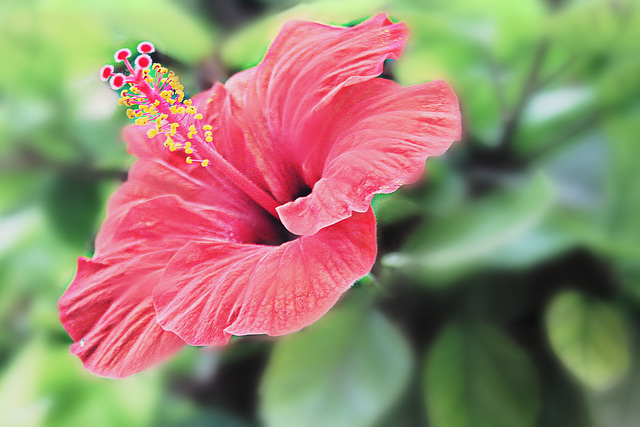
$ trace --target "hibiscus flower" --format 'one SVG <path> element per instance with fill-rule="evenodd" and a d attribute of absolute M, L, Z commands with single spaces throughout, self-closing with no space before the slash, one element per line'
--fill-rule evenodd
<path fill-rule="evenodd" d="M 113 66 L 104 67 L 101 74 L 116 89 L 124 88 L 120 102 L 133 108 L 126 113 L 137 122 L 123 130 L 129 153 L 137 158 L 126 181 L 109 200 L 106 218 L 97 236 L 93 258 L 79 258 L 75 277 L 58 304 L 63 325 L 75 343 L 70 348 L 89 371 L 101 376 L 116 378 L 129 376 L 172 355 L 186 344 L 198 346 L 226 345 L 232 335 L 265 334 L 275 336 L 297 331 L 324 315 L 353 283 L 370 271 L 376 256 L 376 221 L 369 204 L 375 193 L 389 193 L 421 176 L 427 156 L 440 155 L 461 136 L 458 99 L 446 83 L 439 81 L 408 87 L 380 78 L 385 58 L 399 58 L 408 35 L 407 27 L 379 15 L 350 29 L 297 21 L 286 23 L 258 66 L 239 73 L 186 101 L 177 78 L 148 57 L 154 47 L 145 41 L 138 46 L 140 53 L 132 66 L 127 48 L 116 52 L 116 60 L 125 63 L 129 74 L 114 74 Z"/>

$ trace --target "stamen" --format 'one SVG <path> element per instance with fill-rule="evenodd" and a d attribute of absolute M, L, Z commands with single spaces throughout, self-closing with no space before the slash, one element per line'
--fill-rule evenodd
<path fill-rule="evenodd" d="M 109 79 L 110 86 L 115 90 L 119 90 L 128 84 L 128 88 L 122 90 L 118 104 L 133 108 L 127 109 L 127 117 L 134 120 L 137 125 L 149 127 L 146 133 L 150 139 L 163 135 L 165 139 L 163 145 L 175 154 L 183 153 L 185 162 L 190 165 L 196 163 L 203 167 L 211 165 L 211 160 L 205 156 L 212 158 L 218 171 L 228 176 L 237 186 L 265 209 L 277 218 L 276 208 L 279 204 L 267 193 L 246 177 L 217 152 L 213 145 L 213 126 L 201 123 L 203 116 L 189 100 L 184 100 L 184 88 L 175 74 L 157 63 L 153 63 L 149 53 L 156 51 L 152 43 L 142 42 L 136 47 L 140 55 L 134 61 L 134 67 L 129 60 L 132 54 L 126 47 L 115 52 L 114 57 L 117 62 L 123 62 L 129 74 L 113 73 L 114 67 L 108 64 L 101 69 L 100 76 L 103 80 Z"/>

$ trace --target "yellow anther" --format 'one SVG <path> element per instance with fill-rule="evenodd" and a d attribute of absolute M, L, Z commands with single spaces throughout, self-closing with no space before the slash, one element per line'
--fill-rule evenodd
<path fill-rule="evenodd" d="M 198 112 L 196 107 L 191 99 L 185 99 L 184 88 L 175 74 L 155 62 L 150 69 L 143 70 L 141 76 L 136 76 L 136 81 L 131 83 L 131 87 L 122 91 L 117 104 L 135 107 L 127 110 L 127 117 L 134 119 L 136 124 L 140 125 L 155 124 L 146 130 L 146 136 L 151 139 L 159 135 L 165 135 L 163 145 L 171 151 L 181 150 L 187 155 L 191 155 L 196 151 L 191 140 L 202 130 L 204 135 L 200 134 L 198 141 L 204 140 L 208 143 L 213 142 L 213 126 L 208 124 L 203 126 L 194 120 L 203 120 L 203 115 Z M 208 159 L 200 160 L 190 156 L 185 158 L 188 164 L 199 163 L 204 167 L 208 166 L 210 162 Z M 188 126 L 188 132 L 186 123 L 181 122 L 187 115 L 194 118 Z M 143 86 L 144 92 L 139 88 Z"/>
<path fill-rule="evenodd" d="M 170 124 L 170 130 L 166 131 L 165 134 L 171 136 L 175 135 L 178 127 L 179 127 L 179 124 L 175 122 Z"/>

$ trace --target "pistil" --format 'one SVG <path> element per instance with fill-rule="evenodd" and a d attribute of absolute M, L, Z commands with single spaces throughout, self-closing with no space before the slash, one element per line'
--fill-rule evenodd
<path fill-rule="evenodd" d="M 184 100 L 183 88 L 176 75 L 158 64 L 153 64 L 149 54 L 155 50 L 150 42 L 143 42 L 138 45 L 139 56 L 134 60 L 135 68 L 128 60 L 132 53 L 127 49 L 119 49 L 114 56 L 116 61 L 124 63 L 130 75 L 114 73 L 114 66 L 108 65 L 102 68 L 100 76 L 104 81 L 109 80 L 111 87 L 118 91 L 128 84 L 129 88 L 122 91 L 118 104 L 138 107 L 127 109 L 127 116 L 135 121 L 137 125 L 146 126 L 155 122 L 155 127 L 148 128 L 147 137 L 153 138 L 161 134 L 165 136 L 164 146 L 177 155 L 182 155 L 186 163 L 191 164 L 197 163 L 204 167 L 212 166 L 227 177 L 241 190 L 276 218 L 279 218 L 275 208 L 280 205 L 273 197 L 250 180 L 217 152 L 213 143 L 213 128 L 211 124 L 202 124 L 203 117 L 192 104 L 191 100 Z"/>

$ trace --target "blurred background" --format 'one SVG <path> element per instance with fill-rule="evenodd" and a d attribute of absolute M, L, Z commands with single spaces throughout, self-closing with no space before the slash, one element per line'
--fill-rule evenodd
<path fill-rule="evenodd" d="M 640 8 L 636 0 L 327 0 L 300 2 L 293 0 L 154 0 L 94 2 L 67 0 L 0 0 L 0 426 L 246 426 L 505 427 L 550 426 L 577 427 L 634 427 L 640 425 L 640 117 Z M 236 339 L 222 351 L 188 348 L 164 365 L 118 382 L 91 376 L 68 351 L 71 341 L 59 323 L 56 302 L 74 274 L 76 256 L 92 254 L 92 241 L 105 213 L 105 201 L 125 178 L 131 162 L 119 134 L 128 121 L 113 92 L 96 75 L 116 49 L 149 39 L 159 50 L 156 59 L 177 72 L 190 95 L 258 63 L 282 23 L 294 17 L 340 25 L 354 25 L 382 10 L 409 24 L 412 36 L 401 60 L 387 62 L 384 76 L 408 85 L 441 78 L 450 82 L 460 97 L 466 136 L 443 157 L 428 160 L 425 180 L 373 201 L 379 223 L 380 255 L 372 274 L 356 284 L 327 316 L 305 330 L 280 339 L 256 337 Z"/>

